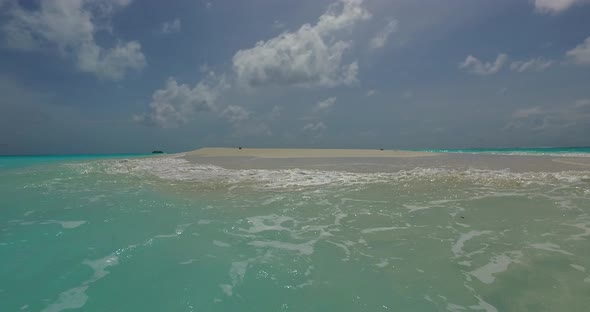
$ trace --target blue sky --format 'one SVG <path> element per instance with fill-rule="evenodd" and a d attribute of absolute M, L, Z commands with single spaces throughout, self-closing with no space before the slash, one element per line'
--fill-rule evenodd
<path fill-rule="evenodd" d="M 221 1 L 96 0 L 30 1 L 0 0 L 0 154 L 147 152 L 152 150 L 181 151 L 207 146 L 386 148 L 440 148 L 590 145 L 590 0 L 441 0 Z"/>

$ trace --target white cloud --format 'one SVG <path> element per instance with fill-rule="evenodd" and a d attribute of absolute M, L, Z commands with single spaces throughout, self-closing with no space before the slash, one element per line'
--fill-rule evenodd
<path fill-rule="evenodd" d="M 587 3 L 589 0 L 535 0 L 534 3 L 536 11 L 540 13 L 549 13 L 556 14 L 564 11 L 575 5 L 580 4 Z"/>
<path fill-rule="evenodd" d="M 584 42 L 573 49 L 569 51 L 566 52 L 566 56 L 571 59 L 574 63 L 584 65 L 590 65 L 590 37 L 587 37 Z"/>
<path fill-rule="evenodd" d="M 505 54 L 499 54 L 494 62 L 484 62 L 471 55 L 467 56 L 467 57 L 459 66 L 459 68 L 467 71 L 474 74 L 481 75 L 490 75 L 499 72 L 506 63 L 509 57 Z"/>
<path fill-rule="evenodd" d="M 345 65 L 343 58 L 344 54 L 352 45 L 352 41 L 345 41 L 339 38 L 361 21 L 369 19 L 371 14 L 362 7 L 362 0 L 345 0 L 329 7 L 328 11 L 321 15 L 315 25 L 305 24 L 294 32 L 287 32 L 266 41 L 260 41 L 251 49 L 240 50 L 233 56 L 233 66 L 239 85 L 250 87 L 258 87 L 271 85 L 282 86 L 315 87 L 332 87 L 340 85 L 349 85 L 357 81 L 358 63 L 354 61 Z"/>
<path fill-rule="evenodd" d="M 268 136 L 273 133 L 267 124 L 268 119 L 272 121 L 273 116 L 272 115 L 278 111 L 274 109 L 278 107 L 276 105 L 270 114 L 266 115 L 256 115 L 244 107 L 235 105 L 230 105 L 221 112 L 220 116 L 228 120 L 232 126 L 233 130 L 233 136 L 237 137 L 256 136 Z"/>
<path fill-rule="evenodd" d="M 336 103 L 337 99 L 336 97 L 330 97 L 323 100 L 317 102 L 309 111 L 306 115 L 298 118 L 300 120 L 308 121 L 312 122 L 320 119 L 322 114 L 327 112 L 331 110 Z M 312 126 L 309 123 L 308 126 Z"/>
<path fill-rule="evenodd" d="M 198 111 L 212 111 L 218 109 L 217 104 L 218 98 L 221 94 L 228 86 L 223 76 L 219 77 L 211 73 L 208 77 L 201 81 L 193 88 L 185 84 L 178 84 L 174 78 L 169 78 L 164 89 L 156 90 L 153 94 L 149 113 L 134 116 L 134 120 L 144 123 L 156 125 L 165 128 L 172 128 L 177 127 L 190 121 Z M 233 112 L 237 117 L 237 109 Z"/>
<path fill-rule="evenodd" d="M 370 97 L 376 94 L 377 92 L 377 90 L 371 89 L 372 90 L 368 90 L 366 94 L 367 97 Z"/>
<path fill-rule="evenodd" d="M 326 129 L 328 129 L 322 121 L 320 121 L 316 123 L 309 123 L 305 125 L 302 129 L 303 132 L 315 133 L 320 132 Z"/>
<path fill-rule="evenodd" d="M 518 72 L 524 72 L 529 71 L 540 72 L 544 71 L 550 67 L 553 63 L 553 61 L 544 59 L 539 57 L 540 58 L 533 58 L 529 60 L 525 61 L 515 61 L 510 64 L 510 70 Z"/>
<path fill-rule="evenodd" d="M 97 45 L 87 44 L 82 45 L 77 56 L 78 68 L 82 71 L 94 73 L 99 77 L 117 80 L 123 78 L 128 70 L 138 70 L 144 67 L 146 63 L 145 57 L 141 51 L 141 45 L 136 40 L 124 43 L 119 42 L 114 48 L 106 49 L 101 48 Z"/>
<path fill-rule="evenodd" d="M 371 39 L 369 43 L 369 47 L 373 49 L 383 48 L 387 42 L 387 41 L 389 37 L 393 32 L 397 31 L 398 26 L 398 22 L 396 20 L 392 20 L 387 23 L 385 27 L 380 31 Z"/>
<path fill-rule="evenodd" d="M 169 34 L 173 33 L 180 32 L 182 26 L 181 23 L 181 19 L 177 18 L 173 20 L 168 22 L 164 22 L 161 26 L 159 32 L 162 34 Z"/>
<path fill-rule="evenodd" d="M 329 110 L 335 105 L 336 101 L 336 97 L 330 97 L 326 99 L 318 102 L 313 109 L 314 114 L 315 113 L 318 113 L 325 112 Z"/>
<path fill-rule="evenodd" d="M 241 106 L 231 105 L 224 109 L 221 115 L 226 118 L 232 123 L 239 122 L 246 120 L 250 118 L 250 112 Z"/>
<path fill-rule="evenodd" d="M 347 33 L 360 21 L 370 18 L 370 14 L 361 6 L 363 0 L 343 0 L 329 7 L 328 11 L 320 16 L 316 25 L 304 24 L 297 32 L 285 33 L 267 41 L 261 41 L 252 49 L 238 51 L 233 58 L 233 67 L 237 84 L 250 87 L 274 85 L 285 86 L 314 87 L 324 86 L 328 87 L 356 82 L 356 75 L 358 68 L 356 61 L 346 65 L 342 60 L 343 53 L 352 44 L 341 40 L 340 36 Z M 243 107 L 235 105 L 231 105 L 222 110 L 217 103 L 218 98 L 231 86 L 225 80 L 224 76 L 219 77 L 209 72 L 209 77 L 193 88 L 184 84 L 179 85 L 173 78 L 169 79 L 165 88 L 154 92 L 148 113 L 133 116 L 135 121 L 162 127 L 176 127 L 193 119 L 197 111 L 214 111 L 216 115 L 229 121 L 237 132 L 270 134 L 270 129 L 265 123 L 275 121 L 280 115 L 280 108 L 276 107 L 267 115 L 255 115 Z M 317 113 L 328 110 L 335 102 L 337 98 L 329 98 L 316 104 L 312 112 Z M 326 126 L 322 123 L 314 123 L 312 129 L 320 129 Z M 206 65 L 201 68 L 201 72 L 210 70 Z"/>
<path fill-rule="evenodd" d="M 524 109 L 520 109 L 514 112 L 513 111 L 512 117 L 515 118 L 526 118 L 537 115 L 543 114 L 545 112 L 538 106 Z"/>
<path fill-rule="evenodd" d="M 277 20 L 274 20 L 272 26 L 273 29 L 278 30 L 284 29 L 286 26 L 285 24 Z"/>
<path fill-rule="evenodd" d="M 8 20 L 2 27 L 6 43 L 10 48 L 28 51 L 43 49 L 48 47 L 57 48 L 62 56 L 73 58 L 79 70 L 92 73 L 101 78 L 116 79 L 121 79 L 128 70 L 139 70 L 146 65 L 145 57 L 141 51 L 141 45 L 136 41 L 123 42 L 119 41 L 114 48 L 105 48 L 98 45 L 95 41 L 94 35 L 99 30 L 111 30 L 109 25 L 110 17 L 118 10 L 128 5 L 131 0 L 71 0 L 69 1 L 41 1 L 38 10 L 30 10 L 21 8 L 17 3 L 12 4 L 7 11 Z"/>

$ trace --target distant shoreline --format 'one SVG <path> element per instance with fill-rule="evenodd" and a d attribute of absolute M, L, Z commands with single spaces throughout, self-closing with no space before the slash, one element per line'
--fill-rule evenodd
<path fill-rule="evenodd" d="M 410 157 L 425 157 L 438 155 L 436 153 L 415 151 L 395 150 L 354 149 L 294 149 L 286 148 L 284 149 L 274 148 L 202 148 L 194 151 L 187 152 L 186 155 L 191 156 L 213 157 L 236 156 L 244 156 L 260 158 L 360 158 L 387 158 Z"/>
<path fill-rule="evenodd" d="M 509 170 L 515 172 L 533 172 L 582 171 L 590 169 L 590 157 L 539 155 L 515 155 L 479 153 L 455 153 L 397 150 L 357 149 L 285 149 L 263 148 L 203 148 L 189 152 L 179 153 L 180 157 L 192 163 L 216 165 L 228 169 L 278 169 L 301 168 L 312 169 L 369 172 L 395 172 L 401 170 L 411 170 L 415 168 L 442 168 L 458 170 Z"/>

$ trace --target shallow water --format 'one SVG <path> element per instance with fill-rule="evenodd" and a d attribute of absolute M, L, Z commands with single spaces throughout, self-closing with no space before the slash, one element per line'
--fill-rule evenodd
<path fill-rule="evenodd" d="M 353 172 L 297 169 L 239 170 L 190 163 L 175 156 L 144 158 L 42 161 L 0 168 L 0 311 L 333 311 L 586 311 L 590 303 L 590 173 L 586 171 L 524 172 L 422 168 L 392 172 Z"/>

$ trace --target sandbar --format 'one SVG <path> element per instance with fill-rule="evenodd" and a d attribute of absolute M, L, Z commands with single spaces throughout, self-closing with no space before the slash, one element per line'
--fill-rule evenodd
<path fill-rule="evenodd" d="M 219 157 L 234 156 L 244 156 L 262 158 L 352 158 L 381 158 L 404 157 L 419 157 L 432 156 L 436 155 L 435 153 L 414 151 L 394 150 L 347 149 L 298 149 L 260 148 L 203 148 L 187 153 L 188 156 Z"/>
<path fill-rule="evenodd" d="M 569 171 L 590 171 L 590 157 L 548 156 L 537 156 L 455 153 L 438 153 L 398 150 L 340 149 L 242 148 L 203 148 L 198 150 L 182 153 L 178 156 L 192 163 L 214 165 L 229 169 L 288 169 L 292 168 L 362 172 L 396 172 L 402 170 L 410 170 L 416 168 L 439 168 L 461 170 L 508 170 L 514 172 L 546 172 Z"/>

